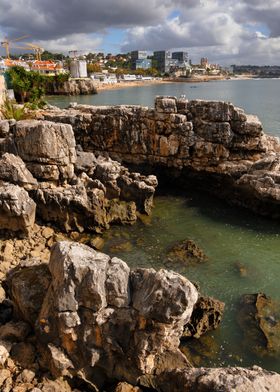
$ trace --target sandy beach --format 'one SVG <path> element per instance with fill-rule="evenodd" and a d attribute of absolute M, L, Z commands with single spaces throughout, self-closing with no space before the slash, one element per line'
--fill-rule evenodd
<path fill-rule="evenodd" d="M 228 79 L 224 76 L 208 76 L 202 75 L 204 76 L 198 76 L 190 78 L 168 78 L 157 80 L 157 79 L 141 81 L 142 80 L 132 81 L 121 81 L 117 83 L 113 84 L 105 84 L 101 82 L 96 82 L 97 91 L 110 90 L 120 89 L 124 88 L 133 87 L 142 87 L 156 84 L 160 84 L 181 83 L 179 82 L 188 83 L 197 83 L 213 81 L 219 80 L 223 80 Z"/>

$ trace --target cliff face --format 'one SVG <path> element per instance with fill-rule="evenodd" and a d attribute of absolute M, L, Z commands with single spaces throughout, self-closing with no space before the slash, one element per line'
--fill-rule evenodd
<path fill-rule="evenodd" d="M 261 123 L 256 116 L 246 114 L 243 110 L 227 102 L 177 99 L 173 97 L 157 97 L 154 109 L 138 106 L 129 106 L 99 107 L 80 105 L 74 105 L 70 109 L 61 111 L 50 111 L 44 114 L 44 119 L 72 124 L 77 142 L 87 151 L 108 152 L 112 158 L 131 164 L 151 166 L 170 180 L 176 176 L 176 183 L 183 186 L 195 182 L 198 187 L 215 193 L 231 202 L 248 207 L 262 214 L 280 218 L 279 202 L 280 198 L 279 170 L 280 148 L 279 139 L 265 134 Z"/>
<path fill-rule="evenodd" d="M 82 95 L 97 94 L 97 91 L 96 86 L 93 80 L 89 79 L 71 79 L 61 84 L 53 83 L 48 86 L 47 93 L 47 94 L 58 95 Z"/>

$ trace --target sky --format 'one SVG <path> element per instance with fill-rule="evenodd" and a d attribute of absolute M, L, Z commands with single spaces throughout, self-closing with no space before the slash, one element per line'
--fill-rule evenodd
<path fill-rule="evenodd" d="M 280 65 L 280 0 L 139 0 L 0 0 L 0 41 L 6 36 L 11 39 L 26 35 L 30 36 L 17 45 L 24 46 L 24 42 L 32 42 L 40 45 L 47 50 L 66 53 L 70 50 L 79 50 L 84 53 L 90 52 L 125 53 L 134 50 L 186 50 L 194 63 L 199 62 L 201 57 L 208 57 L 210 62 L 225 65 L 235 64 Z M 2 47 L 0 54 L 5 54 Z"/>

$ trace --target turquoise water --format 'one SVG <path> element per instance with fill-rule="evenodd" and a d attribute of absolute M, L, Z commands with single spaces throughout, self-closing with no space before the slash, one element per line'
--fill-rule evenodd
<path fill-rule="evenodd" d="M 258 356 L 254 351 L 250 339 L 245 340 L 244 335 L 237 321 L 241 294 L 264 292 L 280 302 L 279 278 L 280 274 L 280 223 L 259 217 L 245 210 L 229 206 L 203 193 L 185 193 L 179 196 L 156 196 L 152 218 L 143 223 L 139 222 L 131 227 L 116 227 L 105 233 L 105 252 L 122 258 L 132 267 L 148 267 L 173 269 L 200 285 L 202 293 L 213 296 L 225 302 L 226 306 L 223 320 L 219 328 L 193 343 L 188 343 L 194 348 L 200 342 L 195 364 L 217 366 L 231 365 L 250 366 L 257 364 L 268 369 L 280 371 L 280 354 Z M 258 114 L 262 120 L 267 131 L 280 135 L 280 80 L 249 80 L 247 81 L 228 81 L 197 84 L 195 88 L 188 84 L 156 85 L 143 88 L 130 88 L 125 90 L 105 91 L 96 96 L 65 98 L 57 97 L 52 103 L 63 105 L 70 99 L 85 103 L 100 104 L 140 103 L 152 106 L 154 95 L 161 94 L 176 95 L 185 94 L 190 98 L 222 99 L 231 101 L 250 112 Z M 189 265 L 167 261 L 166 256 L 167 249 L 178 240 L 192 239 L 201 247 L 208 257 L 208 262 Z"/>

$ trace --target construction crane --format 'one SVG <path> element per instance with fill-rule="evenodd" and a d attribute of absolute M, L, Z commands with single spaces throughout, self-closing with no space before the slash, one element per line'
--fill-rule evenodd
<path fill-rule="evenodd" d="M 44 51 L 44 48 L 43 48 L 36 44 L 27 43 L 24 45 L 28 45 L 26 46 L 31 47 L 29 49 L 33 50 L 35 54 L 36 60 L 41 61 L 41 55 Z"/>
<path fill-rule="evenodd" d="M 6 37 L 5 37 L 4 41 L 1 42 L 1 46 L 5 48 L 6 52 L 6 55 L 7 59 L 10 59 L 10 45 L 15 42 L 17 42 L 29 37 L 29 35 L 27 35 L 14 39 L 11 40 Z"/>
<path fill-rule="evenodd" d="M 84 53 L 84 51 L 80 50 L 72 50 L 68 52 L 71 58 L 72 57 L 73 59 L 77 59 L 78 55 L 78 53 Z"/>

